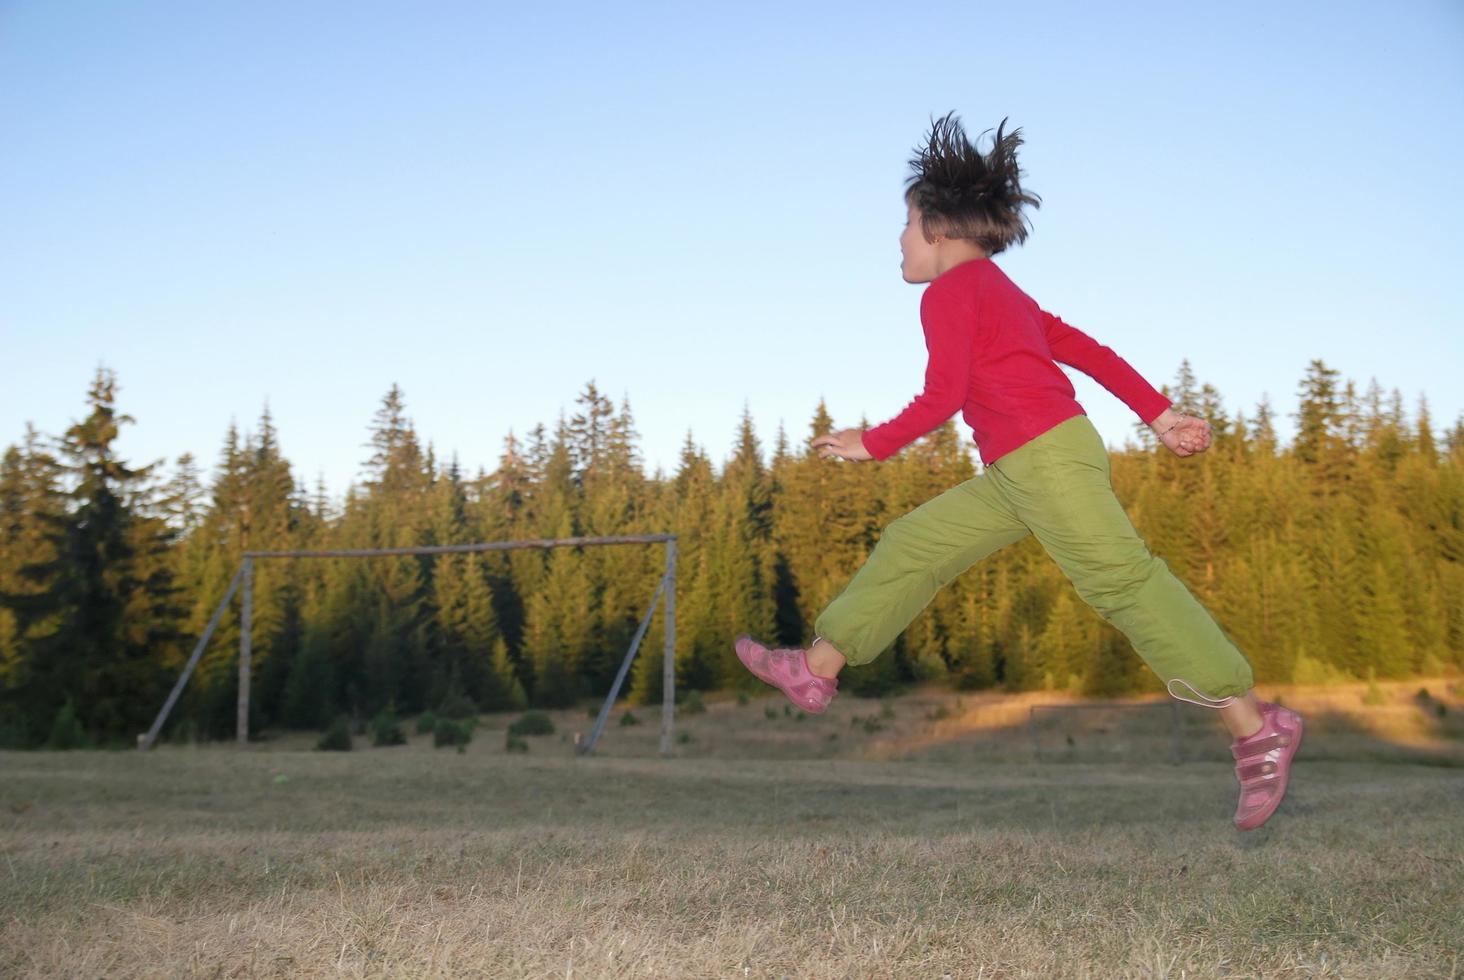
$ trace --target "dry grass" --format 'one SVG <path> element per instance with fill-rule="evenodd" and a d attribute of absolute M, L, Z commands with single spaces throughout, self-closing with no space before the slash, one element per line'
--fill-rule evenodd
<path fill-rule="evenodd" d="M 1265 828 L 1246 836 L 1232 830 L 1233 780 L 1213 716 L 1186 706 L 1185 765 L 1143 765 L 1145 755 L 1168 760 L 1167 710 L 1114 711 L 1099 725 L 1079 711 L 1035 734 L 1062 747 L 1035 762 L 1025 699 L 923 692 L 888 702 L 841 700 L 828 715 L 798 719 L 772 698 L 710 700 L 707 713 L 678 719 L 678 758 L 655 758 L 659 710 L 635 709 L 643 725 L 608 727 L 595 757 L 574 757 L 571 732 L 591 725 L 583 710 L 555 713 L 559 734 L 531 738 L 527 755 L 504 752 L 505 716 L 490 716 L 465 754 L 433 749 L 422 735 L 406 747 L 320 754 L 305 735 L 274 739 L 249 748 L 165 746 L 152 753 L 0 753 L 0 976 L 549 976 L 762 977 L 1457 976 L 1464 942 L 1464 761 L 1458 751 L 1459 697 L 1438 682 L 1421 703 L 1416 683 L 1385 690 L 1389 703 L 1366 706 L 1347 692 L 1268 691 L 1307 712 L 1309 730 L 1285 806 Z"/>

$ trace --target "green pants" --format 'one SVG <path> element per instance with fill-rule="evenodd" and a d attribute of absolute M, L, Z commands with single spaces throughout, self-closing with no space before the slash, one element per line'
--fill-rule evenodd
<path fill-rule="evenodd" d="M 887 525 L 872 553 L 845 589 L 817 618 L 814 630 L 855 665 L 868 663 L 884 652 L 945 584 L 993 552 L 1032 533 L 1071 581 L 1082 599 L 1122 632 L 1174 695 L 1176 685 L 1218 702 L 1245 693 L 1253 684 L 1251 666 L 1201 605 L 1160 559 L 1151 554 L 1113 494 L 1107 449 L 1087 416 L 1078 414 L 993 462 L 979 475 L 947 491 Z"/>

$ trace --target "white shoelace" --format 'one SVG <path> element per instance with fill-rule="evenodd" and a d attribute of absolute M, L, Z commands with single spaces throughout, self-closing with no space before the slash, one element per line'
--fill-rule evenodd
<path fill-rule="evenodd" d="M 1169 694 L 1177 699 L 1205 707 L 1217 708 L 1226 706 L 1234 702 L 1238 697 L 1232 696 L 1219 700 L 1211 698 L 1201 692 L 1192 684 L 1186 680 L 1176 677 L 1167 682 L 1166 687 Z M 1181 683 L 1189 688 L 1190 692 L 1197 695 L 1201 700 L 1194 700 L 1176 692 L 1172 686 L 1177 682 Z"/>

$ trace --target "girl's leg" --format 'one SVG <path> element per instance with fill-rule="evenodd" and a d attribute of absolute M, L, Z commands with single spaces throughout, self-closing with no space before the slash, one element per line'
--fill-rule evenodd
<path fill-rule="evenodd" d="M 1152 555 L 1134 530 L 1112 492 L 1107 452 L 1085 415 L 1070 419 L 996 462 L 991 471 L 1006 496 L 1088 603 L 1126 634 L 1142 658 L 1165 680 L 1170 695 L 1218 709 L 1232 737 L 1231 748 L 1240 791 L 1233 823 L 1239 830 L 1254 830 L 1274 813 L 1286 793 L 1291 762 L 1302 738 L 1303 724 L 1300 714 L 1278 705 L 1260 704 L 1254 698 L 1250 665 L 1200 604 L 1159 559 Z"/>
<path fill-rule="evenodd" d="M 1238 697 L 1231 703 L 1217 708 L 1217 712 L 1231 734 L 1236 738 L 1242 738 L 1253 734 L 1259 730 L 1263 723 L 1260 706 L 1253 690 L 1248 690 L 1245 694 Z"/>
<path fill-rule="evenodd" d="M 1250 665 L 1199 602 L 1158 557 L 1152 556 L 1112 492 L 1108 454 L 1087 416 L 1075 416 L 995 462 L 989 473 L 1015 510 L 1070 579 L 1082 598 L 1126 635 L 1145 662 L 1165 681 L 1171 696 L 1218 708 L 1231 732 L 1241 737 L 1260 729 L 1261 717 L 1251 691 L 1253 680 Z"/>
<path fill-rule="evenodd" d="M 945 492 L 887 525 L 870 555 L 842 593 L 815 619 L 816 640 L 807 655 L 810 672 L 833 677 L 844 664 L 864 665 L 882 654 L 943 586 L 980 559 L 1030 533 L 988 477 L 984 473 Z"/>

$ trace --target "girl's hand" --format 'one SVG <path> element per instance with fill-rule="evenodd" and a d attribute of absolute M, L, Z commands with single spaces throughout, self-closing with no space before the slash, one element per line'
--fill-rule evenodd
<path fill-rule="evenodd" d="M 1169 408 L 1149 424 L 1164 445 L 1177 455 L 1184 457 L 1205 451 L 1211 444 L 1211 430 L 1208 422 L 1203 419 L 1178 413 Z"/>
<path fill-rule="evenodd" d="M 816 448 L 820 458 L 838 458 L 847 460 L 862 461 L 872 460 L 873 457 L 864 446 L 862 439 L 862 429 L 846 429 L 816 437 L 812 442 L 812 446 Z"/>

